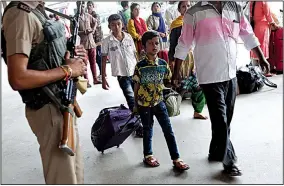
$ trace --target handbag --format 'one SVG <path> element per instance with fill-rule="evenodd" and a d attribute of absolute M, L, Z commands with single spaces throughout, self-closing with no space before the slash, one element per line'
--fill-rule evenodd
<path fill-rule="evenodd" d="M 166 88 L 163 91 L 164 99 L 167 109 L 169 117 L 171 117 L 178 116 L 180 113 L 180 106 L 182 101 L 182 97 L 180 96 L 181 95 L 172 89 Z"/>

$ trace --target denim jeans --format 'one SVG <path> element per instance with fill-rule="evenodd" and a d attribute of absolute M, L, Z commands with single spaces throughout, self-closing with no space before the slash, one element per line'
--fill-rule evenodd
<path fill-rule="evenodd" d="M 101 68 L 102 64 L 101 65 L 102 61 L 101 48 L 101 45 L 98 45 L 96 48 L 96 61 L 98 65 L 100 73 L 101 76 L 102 71 L 101 70 L 102 66 Z"/>
<path fill-rule="evenodd" d="M 152 149 L 152 142 L 153 130 L 154 118 L 153 120 L 154 115 L 155 115 L 161 127 L 164 134 L 170 154 L 172 160 L 175 160 L 179 158 L 178 148 L 176 142 L 173 130 L 172 129 L 170 121 L 165 103 L 164 104 L 164 100 L 154 107 L 144 107 L 140 106 L 138 107 L 138 111 L 140 115 L 143 127 L 143 145 L 144 151 L 143 149 L 144 156 L 151 155 L 153 154 Z"/>
<path fill-rule="evenodd" d="M 230 139 L 230 125 L 232 120 L 237 91 L 237 79 L 235 78 L 228 81 L 217 83 L 200 85 L 202 88 L 205 95 L 209 112 L 211 123 L 212 137 L 210 145 L 209 154 L 213 157 L 219 159 L 223 159 L 223 166 L 231 166 L 237 161 L 237 157 L 232 143 Z"/>
<path fill-rule="evenodd" d="M 132 78 L 132 76 L 119 76 L 117 77 L 120 87 L 122 90 L 127 102 L 128 106 L 130 110 L 134 110 L 133 109 L 135 105 L 134 94 L 134 84 Z"/>

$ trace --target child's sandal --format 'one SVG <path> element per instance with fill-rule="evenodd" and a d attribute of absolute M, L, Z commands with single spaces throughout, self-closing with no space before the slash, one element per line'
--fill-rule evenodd
<path fill-rule="evenodd" d="M 143 161 L 147 166 L 154 167 L 158 167 L 160 165 L 157 159 L 152 155 L 148 156 L 146 156 L 143 160 Z"/>
<path fill-rule="evenodd" d="M 180 160 L 173 161 L 174 168 L 181 171 L 188 170 L 189 169 L 189 165 L 187 165 L 187 164 L 182 161 L 184 160 L 178 159 Z"/>

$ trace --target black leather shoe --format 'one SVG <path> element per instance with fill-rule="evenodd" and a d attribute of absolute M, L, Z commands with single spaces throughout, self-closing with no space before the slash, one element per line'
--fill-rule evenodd
<path fill-rule="evenodd" d="M 241 176 L 242 174 L 241 170 L 235 165 L 227 166 L 224 165 L 224 169 L 223 173 L 228 175 L 229 176 L 233 177 L 237 176 Z"/>
<path fill-rule="evenodd" d="M 208 157 L 208 161 L 213 162 L 222 162 L 223 160 L 223 158 L 217 157 L 209 154 Z"/>

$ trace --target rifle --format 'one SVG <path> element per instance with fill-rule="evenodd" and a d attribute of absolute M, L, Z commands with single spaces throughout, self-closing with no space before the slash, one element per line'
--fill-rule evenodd
<path fill-rule="evenodd" d="M 61 103 L 60 110 L 62 111 L 64 120 L 62 137 L 59 146 L 59 148 L 71 156 L 74 156 L 76 148 L 74 132 L 74 123 L 73 125 L 74 117 L 74 113 L 78 118 L 82 116 L 82 111 L 79 106 L 76 100 L 76 96 L 77 90 L 76 83 L 77 79 L 70 78 L 72 79 L 66 80 L 66 85 L 64 88 L 61 98 Z M 70 58 L 74 58 L 75 54 L 75 50 L 76 42 L 78 38 L 79 22 L 79 17 L 81 13 L 81 6 L 82 2 L 78 0 L 77 5 L 77 12 L 74 17 L 70 17 L 64 14 L 62 14 L 46 7 L 45 9 L 60 16 L 68 19 L 72 22 L 74 27 L 72 37 L 68 40 L 67 45 L 67 50 L 70 51 Z M 58 99 L 56 102 L 56 98 L 51 91 L 45 91 L 53 101 L 58 103 Z"/>

